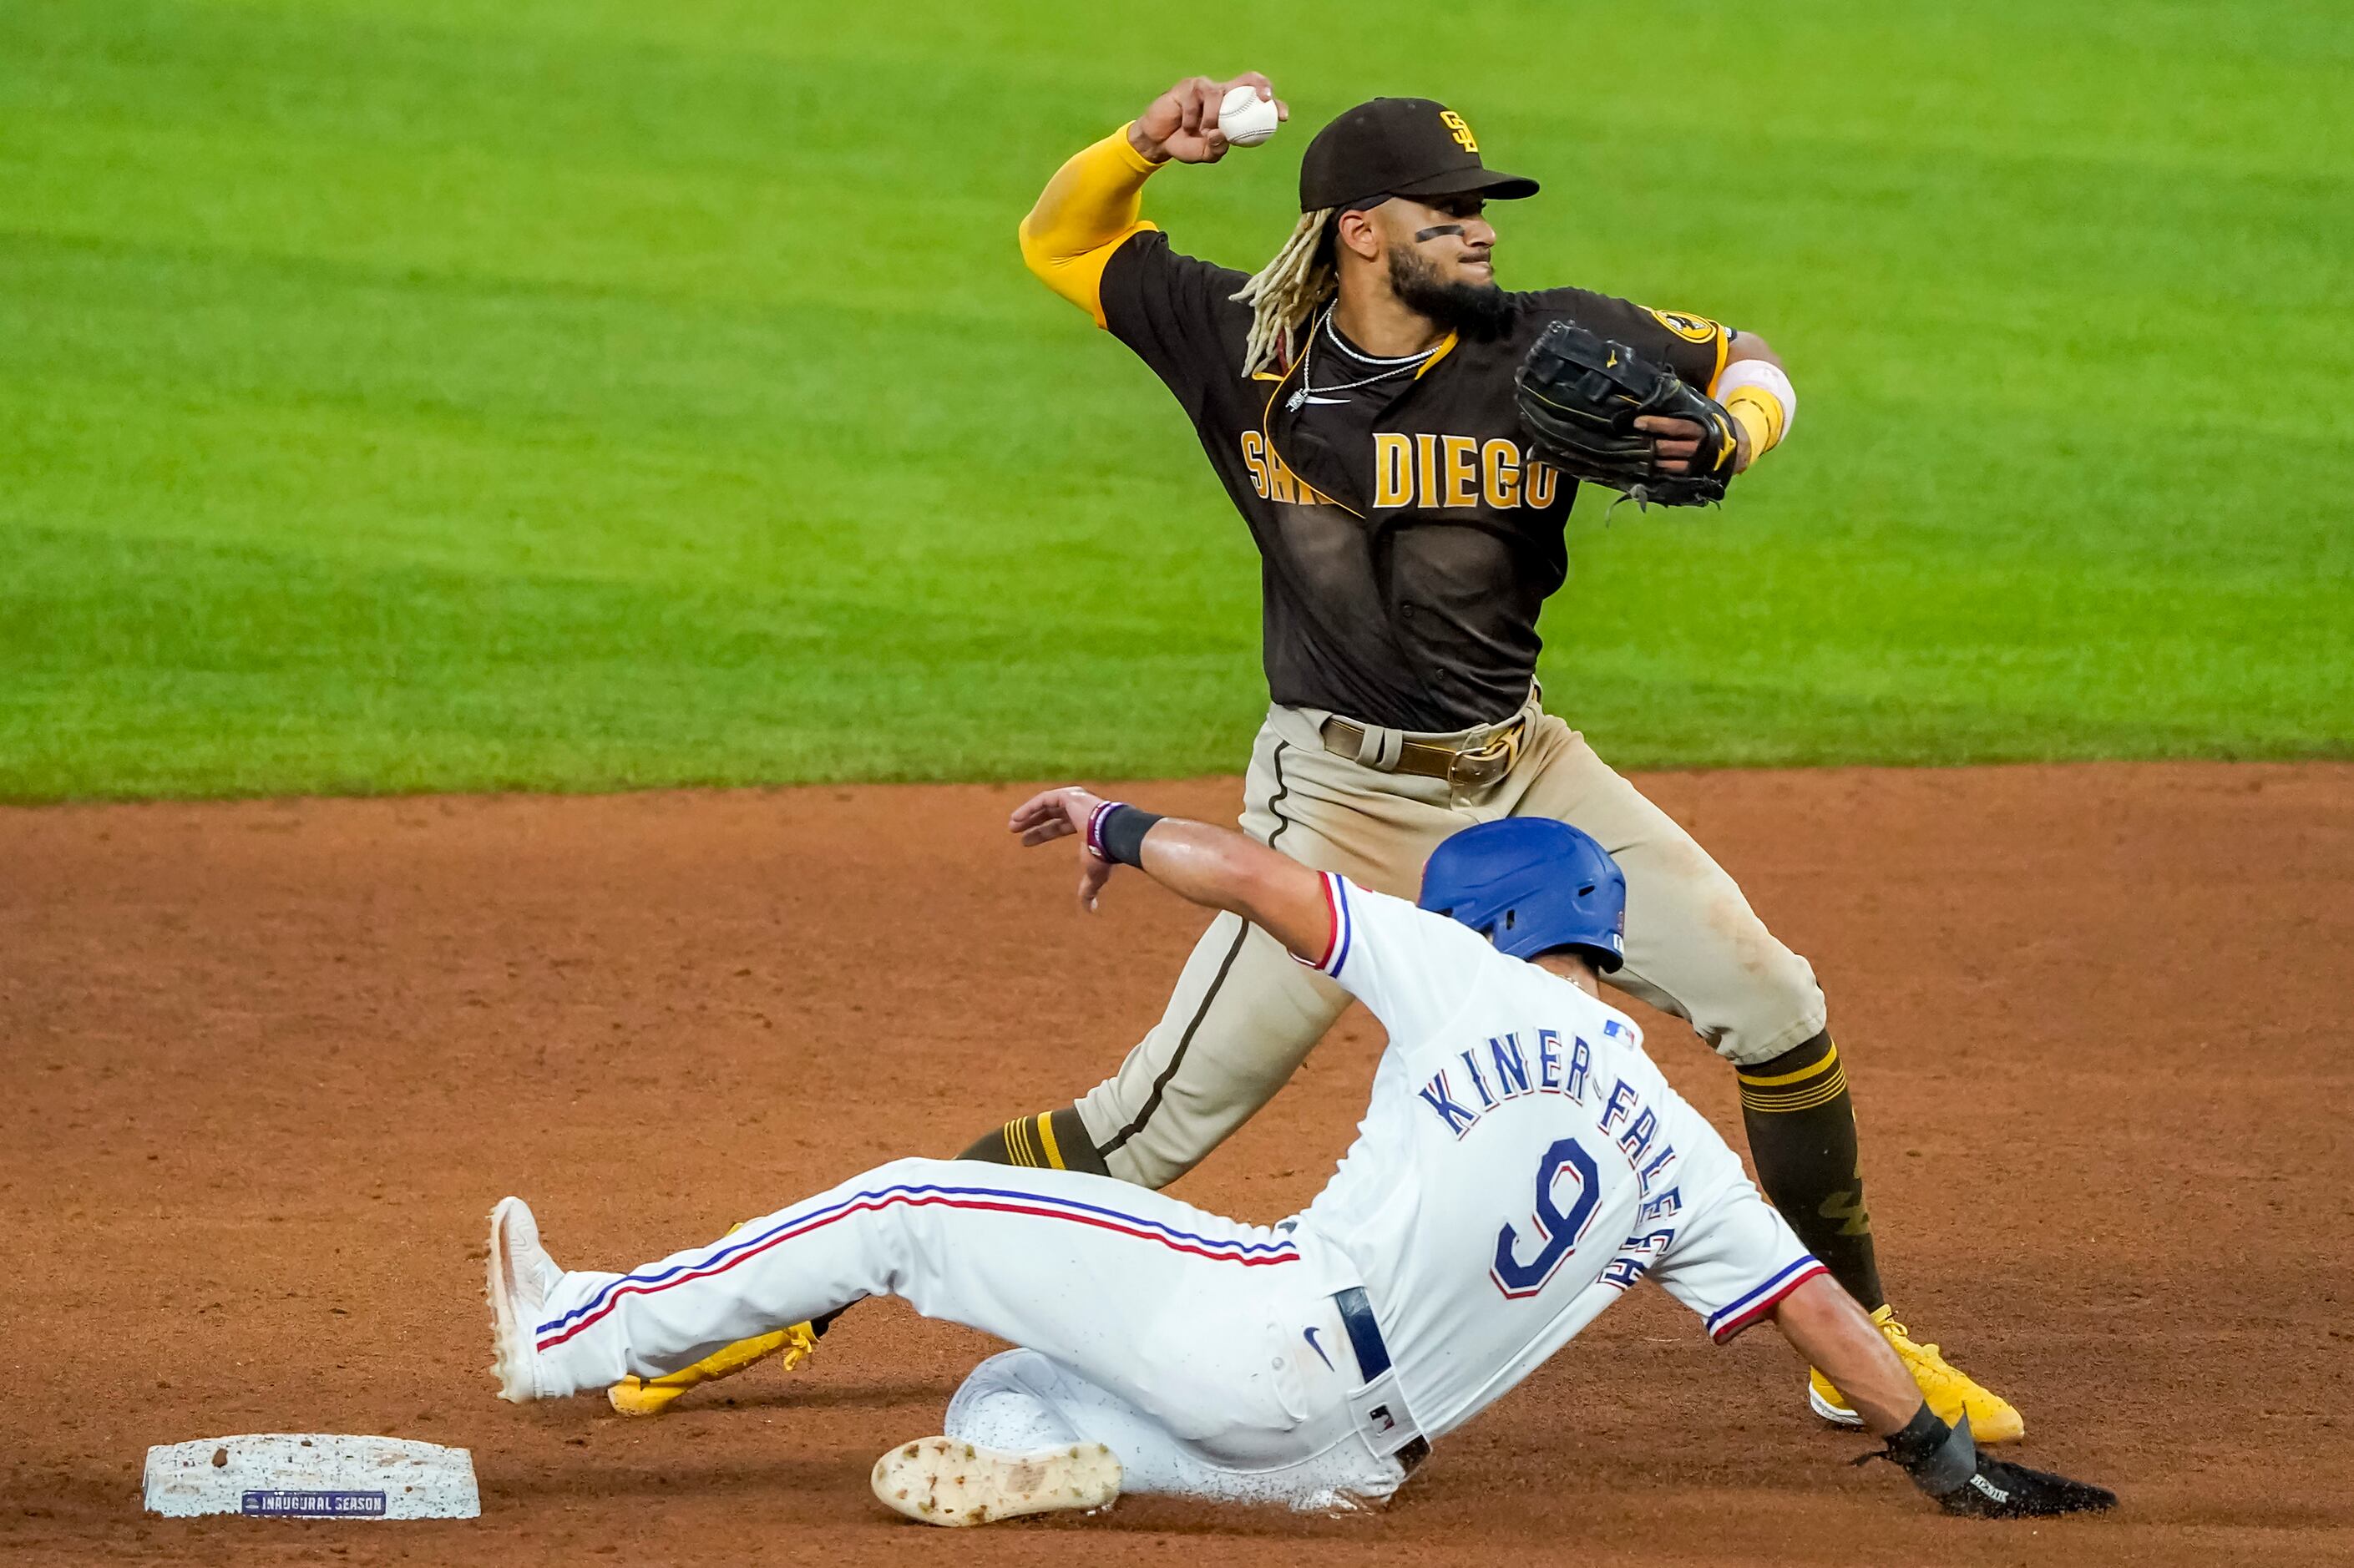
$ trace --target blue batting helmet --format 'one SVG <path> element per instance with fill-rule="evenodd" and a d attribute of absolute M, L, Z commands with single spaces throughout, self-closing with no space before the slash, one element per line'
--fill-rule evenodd
<path fill-rule="evenodd" d="M 1567 823 L 1541 817 L 1515 817 L 1465 828 L 1442 842 L 1426 865 L 1418 903 L 1420 908 L 1449 916 L 1485 936 L 1499 951 L 1523 959 L 1554 948 L 1574 948 L 1603 972 L 1617 971 L 1624 961 L 1625 877 L 1611 856 L 1590 836 Z"/>

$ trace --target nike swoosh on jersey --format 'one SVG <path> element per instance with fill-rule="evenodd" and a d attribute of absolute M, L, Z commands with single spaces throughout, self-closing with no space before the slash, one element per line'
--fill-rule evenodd
<path fill-rule="evenodd" d="M 1303 1330 L 1303 1335 L 1311 1349 L 1315 1351 L 1330 1370 L 1337 1370 L 1328 1355 L 1317 1340 L 1318 1330 L 1311 1327 Z"/>

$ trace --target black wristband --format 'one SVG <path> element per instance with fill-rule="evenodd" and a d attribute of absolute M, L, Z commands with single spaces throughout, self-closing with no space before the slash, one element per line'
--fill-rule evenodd
<path fill-rule="evenodd" d="M 1101 859 L 1116 863 L 1140 867 L 1140 851 L 1143 838 L 1162 817 L 1121 802 L 1104 802 L 1091 816 L 1087 835 L 1088 850 Z"/>

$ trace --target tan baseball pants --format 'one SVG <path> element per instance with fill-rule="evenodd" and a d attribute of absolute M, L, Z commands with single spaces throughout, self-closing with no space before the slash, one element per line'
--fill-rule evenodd
<path fill-rule="evenodd" d="M 1577 732 L 1543 710 L 1532 694 L 1514 765 L 1484 789 L 1384 770 L 1327 750 L 1320 732 L 1328 713 L 1274 705 L 1257 737 L 1246 779 L 1243 831 L 1308 865 L 1393 895 L 1415 897 L 1425 861 L 1442 839 L 1467 825 L 1513 815 L 1548 815 L 1585 830 L 1617 858 L 1628 882 L 1626 965 L 1607 983 L 1689 1022 L 1702 1040 L 1737 1066 L 1768 1060 L 1825 1029 L 1825 1002 L 1809 965 L 1768 932 L 1733 880 L 1686 832 L 1597 758 Z M 1081 1119 L 1115 1177 L 1156 1189 L 1183 1174 L 1267 1103 L 1347 1006 L 1347 994 L 1235 916 L 1220 915 L 1189 958 L 1163 1017 L 1111 1076 L 1076 1104 Z M 1475 750 L 1498 725 L 1440 736 L 1372 730 L 1359 754 L 1394 757 L 1401 739 Z"/>

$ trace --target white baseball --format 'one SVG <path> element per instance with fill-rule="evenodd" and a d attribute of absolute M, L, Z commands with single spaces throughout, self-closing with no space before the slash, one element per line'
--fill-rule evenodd
<path fill-rule="evenodd" d="M 1274 101 L 1259 99 L 1257 88 L 1246 83 L 1230 90 L 1220 104 L 1217 130 L 1226 142 L 1238 147 L 1254 147 L 1263 143 L 1275 134 L 1279 122 Z"/>

